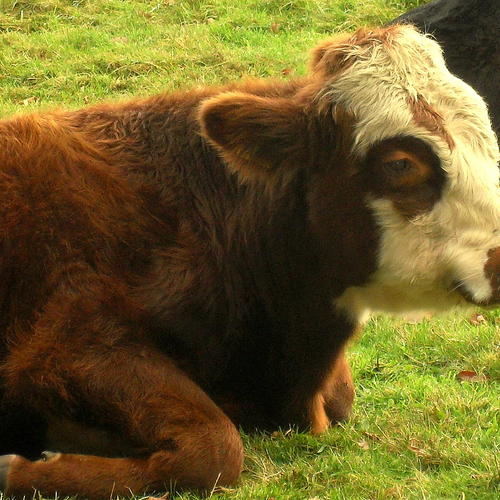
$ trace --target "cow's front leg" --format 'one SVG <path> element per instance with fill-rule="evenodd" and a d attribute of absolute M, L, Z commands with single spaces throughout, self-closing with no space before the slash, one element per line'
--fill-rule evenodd
<path fill-rule="evenodd" d="M 304 403 L 304 413 L 305 419 L 309 424 L 312 433 L 317 434 L 324 432 L 333 423 L 348 420 L 351 413 L 354 397 L 354 387 L 350 368 L 343 350 L 334 362 L 330 371 L 324 378 L 323 382 L 319 389 Z"/>
<path fill-rule="evenodd" d="M 309 322 L 302 328 L 296 328 L 289 345 L 282 351 L 283 355 L 277 371 L 283 383 L 284 390 L 275 392 L 283 394 L 282 425 L 290 424 L 301 429 L 309 429 L 315 434 L 323 432 L 333 423 L 347 420 L 351 414 L 354 398 L 354 386 L 350 368 L 345 353 L 349 340 L 356 332 L 356 324 L 342 314 L 331 316 L 331 305 L 327 300 L 322 309 L 318 299 L 315 305 L 319 308 L 313 316 L 307 316 Z M 311 307 L 311 314 L 315 309 Z"/>
<path fill-rule="evenodd" d="M 0 460 L 0 485 L 5 495 L 19 498 L 32 495 L 35 490 L 43 496 L 73 496 L 107 500 L 111 497 L 184 488 L 209 491 L 216 486 L 233 484 L 240 474 L 243 457 L 242 444 L 238 431 L 227 417 L 196 384 L 191 381 L 170 359 L 153 349 L 134 344 L 127 346 L 119 346 L 102 353 L 97 344 L 85 350 L 66 348 L 64 361 L 56 355 L 52 358 L 65 366 L 54 364 L 52 374 L 44 378 L 45 372 L 11 375 L 11 384 L 15 377 L 24 390 L 30 390 L 37 394 L 31 404 L 45 405 L 48 412 L 58 411 L 58 418 L 75 420 L 81 425 L 105 430 L 123 439 L 123 449 L 132 449 L 133 453 L 124 457 L 106 457 L 89 454 L 48 453 L 40 460 L 32 462 L 17 455 L 5 455 Z M 46 351 L 44 362 L 51 356 Z M 108 455 L 113 455 L 115 450 L 110 449 Z"/>
<path fill-rule="evenodd" d="M 324 405 L 327 416 L 333 422 L 340 422 L 348 420 L 351 413 L 355 395 L 355 390 L 350 367 L 344 352 L 341 352 L 335 362 L 330 375 L 326 380 L 321 392 L 324 399 Z"/>

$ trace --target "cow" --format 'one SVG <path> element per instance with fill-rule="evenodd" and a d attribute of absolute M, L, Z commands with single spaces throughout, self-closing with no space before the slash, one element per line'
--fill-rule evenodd
<path fill-rule="evenodd" d="M 399 24 L 406 22 L 414 24 L 424 32 L 432 34 L 438 41 L 443 49 L 446 62 L 451 72 L 471 85 L 485 100 L 489 107 L 495 133 L 500 134 L 500 80 L 498 76 L 500 65 L 500 41 L 498 35 L 498 28 L 500 24 L 500 0 L 435 0 L 429 3 L 412 10 L 396 18 L 393 22 Z"/>
<path fill-rule="evenodd" d="M 500 201 L 497 142 L 483 101 L 472 88 L 448 72 L 438 44 L 411 26 L 394 26 L 329 37 L 313 50 L 307 76 L 289 81 L 248 81 L 116 103 L 97 104 L 80 110 L 50 112 L 13 117 L 0 122 L 0 221 L 1 391 L 0 488 L 7 496 L 78 496 L 94 500 L 172 490 L 208 491 L 237 482 L 244 461 L 239 427 L 258 430 L 289 426 L 318 433 L 349 417 L 355 393 L 344 350 L 372 312 L 443 310 L 466 304 L 489 306 L 500 302 Z"/>

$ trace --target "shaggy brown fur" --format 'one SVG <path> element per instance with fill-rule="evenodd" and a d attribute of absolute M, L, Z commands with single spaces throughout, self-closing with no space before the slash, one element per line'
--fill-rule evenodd
<path fill-rule="evenodd" d="M 352 273 L 353 246 L 345 237 L 345 249 L 339 244 L 334 268 L 346 270 L 331 283 L 315 247 L 320 235 L 312 235 L 305 217 L 310 180 L 301 175 L 269 190 L 265 183 L 242 184 L 236 174 L 228 171 L 215 151 L 202 136 L 199 118 L 199 103 L 225 88 L 96 107 L 70 113 L 24 116 L 0 122 L 0 201 L 1 259 L 2 384 L 3 392 L 1 451 L 33 457 L 46 448 L 79 454 L 47 455 L 51 459 L 31 462 L 18 456 L 4 458 L 6 494 L 23 496 L 37 489 L 45 494 L 80 495 L 96 498 L 190 486 L 202 490 L 235 482 L 242 466 L 242 445 L 236 428 L 213 401 L 217 402 L 235 421 L 251 428 L 294 424 L 321 432 L 330 420 L 348 418 L 354 391 L 349 369 L 340 351 L 354 328 L 347 319 L 332 315 L 329 289 L 359 282 L 372 270 L 375 242 L 362 238 L 363 259 L 356 258 L 357 273 Z M 247 84 L 239 89 L 257 100 L 279 95 L 285 104 L 300 84 Z M 358 218 L 358 234 L 373 234 L 372 223 L 351 200 L 352 190 L 337 189 L 352 220 Z M 306 150 L 314 158 L 313 147 L 322 152 L 326 138 L 334 147 L 337 134 L 334 123 Z M 272 158 L 272 162 L 303 163 L 307 160 L 302 144 L 289 144 L 292 159 Z M 270 115 L 269 128 L 280 134 L 279 125 Z M 320 120 L 313 116 L 312 133 L 320 132 Z M 60 437 L 70 421 L 78 426 Z M 204 126 L 218 127 L 212 115 Z"/>
<path fill-rule="evenodd" d="M 7 495 L 77 495 L 93 499 L 187 487 L 202 490 L 235 483 L 242 469 L 243 449 L 236 425 L 264 428 L 293 425 L 321 433 L 331 422 L 348 418 L 353 400 L 353 385 L 344 350 L 358 325 L 332 303 L 349 287 L 365 284 L 376 269 L 380 229 L 365 201 L 369 195 L 389 197 L 405 219 L 431 208 L 441 195 L 444 177 L 436 157 L 422 142 L 409 140 L 382 145 L 365 160 L 351 156 L 353 116 L 333 104 L 319 106 L 315 99 L 336 64 L 324 58 L 336 56 L 322 45 L 312 58 L 318 66 L 308 80 L 284 83 L 257 82 L 113 104 L 102 104 L 78 111 L 18 117 L 0 122 L 0 372 L 2 410 L 0 424 L 0 485 Z M 407 173 L 403 167 L 407 157 L 416 167 Z M 54 451 L 32 462 L 46 448 Z"/>

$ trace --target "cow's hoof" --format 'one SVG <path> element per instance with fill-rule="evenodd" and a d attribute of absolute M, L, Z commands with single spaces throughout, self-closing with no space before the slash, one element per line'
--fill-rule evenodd
<path fill-rule="evenodd" d="M 0 491 L 5 491 L 7 484 L 7 477 L 11 467 L 12 463 L 17 456 L 13 454 L 9 454 L 11 455 L 6 455 L 0 456 Z"/>
<path fill-rule="evenodd" d="M 49 451 L 45 451 L 41 453 L 41 456 L 40 461 L 46 462 L 53 459 L 57 458 L 62 454 Z"/>

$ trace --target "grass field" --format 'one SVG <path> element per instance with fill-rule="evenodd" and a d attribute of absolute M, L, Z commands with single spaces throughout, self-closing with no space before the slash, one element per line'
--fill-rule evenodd
<path fill-rule="evenodd" d="M 286 429 L 272 435 L 245 436 L 247 459 L 240 486 L 234 489 L 213 492 L 212 498 L 241 500 L 398 499 L 488 499 L 500 496 L 500 415 L 498 394 L 500 375 L 500 313 L 490 312 L 476 318 L 471 311 L 413 324 L 399 319 L 375 318 L 349 352 L 357 388 L 357 400 L 351 421 L 318 438 Z M 27 1 L 0 0 L 0 116 L 57 106 L 71 108 L 105 99 L 117 99 L 248 77 L 288 78 L 304 73 L 308 50 L 324 36 L 363 24 L 376 25 L 424 2 L 397 0 L 242 0 L 49 0 Z M 184 494 L 178 498 L 195 499 L 194 495 Z"/>

